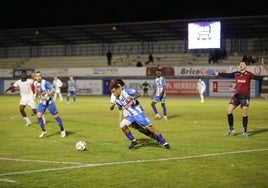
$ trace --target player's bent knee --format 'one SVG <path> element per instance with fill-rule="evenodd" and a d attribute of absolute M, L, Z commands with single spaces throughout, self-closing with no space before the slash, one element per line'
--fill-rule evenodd
<path fill-rule="evenodd" d="M 132 123 L 128 120 L 126 119 L 123 119 L 120 124 L 120 128 L 122 128 L 126 126 L 128 126 Z"/>

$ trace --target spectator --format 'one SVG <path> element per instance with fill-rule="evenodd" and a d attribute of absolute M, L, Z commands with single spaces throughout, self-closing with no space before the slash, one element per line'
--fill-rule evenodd
<path fill-rule="evenodd" d="M 142 67 L 143 66 L 141 62 L 139 60 L 136 65 L 138 67 Z"/>
<path fill-rule="evenodd" d="M 242 58 L 242 62 L 245 62 L 247 66 L 248 64 L 248 58 L 246 54 L 244 54 L 244 56 Z"/>
<path fill-rule="evenodd" d="M 151 53 L 150 55 L 149 53 L 148 60 L 149 61 L 145 62 L 146 65 L 152 62 L 153 64 L 154 60 L 154 59 Z"/>
<path fill-rule="evenodd" d="M 150 87 L 149 83 L 146 81 L 142 84 L 143 94 L 143 96 L 148 96 L 148 90 Z"/>
<path fill-rule="evenodd" d="M 254 60 L 251 55 L 249 56 L 248 57 L 248 64 L 251 65 L 249 64 L 254 64 Z"/>
<path fill-rule="evenodd" d="M 223 60 L 227 58 L 227 52 L 225 48 L 224 48 L 222 49 L 221 50 L 221 56 Z"/>
<path fill-rule="evenodd" d="M 106 54 L 108 66 L 110 66 L 112 62 L 112 52 L 110 51 L 109 50 Z"/>

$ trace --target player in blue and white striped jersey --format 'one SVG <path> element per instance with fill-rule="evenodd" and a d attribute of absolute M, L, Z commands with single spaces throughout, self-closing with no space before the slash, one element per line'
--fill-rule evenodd
<path fill-rule="evenodd" d="M 37 111 L 37 116 L 40 127 L 42 130 L 42 132 L 40 136 L 38 137 L 45 137 L 47 133 L 46 131 L 44 122 L 42 116 L 45 112 L 47 108 L 48 109 L 55 119 L 57 123 L 60 128 L 61 132 L 61 137 L 65 137 L 66 135 L 66 133 L 64 129 L 61 117 L 59 115 L 58 111 L 54 102 L 51 96 L 54 94 L 55 90 L 53 87 L 53 86 L 49 81 L 42 79 L 42 75 L 41 72 L 36 72 L 35 76 L 36 80 L 34 83 L 35 89 L 35 95 L 38 95 L 39 99 L 40 97 L 40 102 Z"/>
<path fill-rule="evenodd" d="M 133 123 L 136 123 L 144 127 L 152 133 L 157 136 L 157 140 L 162 144 L 166 147 L 164 148 L 170 149 L 170 146 L 166 140 L 161 134 L 160 132 L 153 127 L 151 122 L 150 120 L 144 112 L 141 105 L 137 102 L 137 98 L 141 96 L 141 95 L 137 90 L 130 88 L 125 88 L 123 89 L 120 84 L 115 84 L 111 89 L 111 91 L 114 95 L 116 98 L 116 103 L 118 107 L 120 113 L 120 128 L 131 142 L 129 149 L 134 148 L 137 143 L 136 139 L 135 138 L 128 127 Z M 123 112 L 124 111 L 129 115 L 125 117 L 124 118 Z"/>
<path fill-rule="evenodd" d="M 155 119 L 160 119 L 160 116 L 156 107 L 156 103 L 161 103 L 162 111 L 163 109 L 164 120 L 167 120 L 167 109 L 165 104 L 166 98 L 166 80 L 162 75 L 161 77 L 162 73 L 161 69 L 157 69 L 156 72 L 156 76 L 157 76 L 154 81 L 153 86 L 153 90 L 151 106 L 155 114 Z"/>
<path fill-rule="evenodd" d="M 136 129 L 143 134 L 149 137 L 155 139 L 159 144 L 159 142 L 156 135 L 155 135 L 151 132 L 149 131 L 144 127 L 135 122 L 130 125 L 132 128 Z M 109 105 L 110 110 L 114 110 L 114 108 L 116 104 L 116 96 L 112 93 L 111 92 L 110 107 Z M 110 91 L 112 87 L 115 84 L 119 84 L 122 88 L 123 90 L 125 86 L 125 85 L 124 81 L 121 79 L 117 79 L 110 87 Z M 127 111 L 123 109 L 123 115 L 124 117 L 128 117 L 128 115 L 129 115 Z M 139 105 L 141 104 L 138 104 L 138 100 L 136 98 L 136 105 Z"/>

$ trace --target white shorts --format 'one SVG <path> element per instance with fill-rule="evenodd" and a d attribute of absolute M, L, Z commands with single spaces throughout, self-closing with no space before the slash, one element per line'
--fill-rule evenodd
<path fill-rule="evenodd" d="M 34 99 L 33 96 L 23 96 L 25 97 L 21 97 L 20 104 L 21 105 L 26 105 L 24 106 L 28 105 L 31 106 L 32 109 L 36 109 L 36 104 Z"/>
<path fill-rule="evenodd" d="M 56 88 L 58 89 L 55 89 L 55 93 L 60 94 L 61 92 L 60 88 Z"/>
<path fill-rule="evenodd" d="M 126 126 L 130 126 L 131 124 L 131 122 L 129 120 L 125 119 L 123 119 L 120 124 L 120 128 L 122 128 Z"/>

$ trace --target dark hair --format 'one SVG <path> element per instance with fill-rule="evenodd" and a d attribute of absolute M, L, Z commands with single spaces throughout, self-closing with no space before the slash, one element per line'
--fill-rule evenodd
<path fill-rule="evenodd" d="M 114 82 L 117 84 L 120 84 L 122 86 L 126 85 L 125 84 L 122 79 L 118 79 Z"/>

